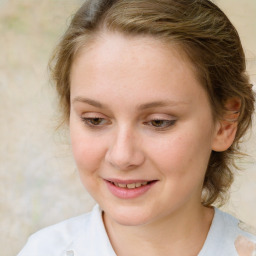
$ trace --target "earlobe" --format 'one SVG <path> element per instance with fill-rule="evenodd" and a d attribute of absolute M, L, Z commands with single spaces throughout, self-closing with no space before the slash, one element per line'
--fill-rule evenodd
<path fill-rule="evenodd" d="M 232 144 L 235 138 L 237 130 L 238 120 L 240 112 L 241 103 L 240 99 L 234 98 L 232 98 L 227 101 L 225 105 L 225 112 L 223 118 L 219 120 L 216 126 L 213 142 L 212 146 L 212 150 L 219 152 L 221 152 L 227 150 Z"/>

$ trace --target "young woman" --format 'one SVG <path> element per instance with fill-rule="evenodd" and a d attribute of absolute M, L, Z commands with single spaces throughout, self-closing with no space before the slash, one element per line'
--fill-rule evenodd
<path fill-rule="evenodd" d="M 211 2 L 206 0 L 87 0 L 76 13 L 68 29 L 57 48 L 51 66 L 64 115 L 64 120 L 69 126 L 73 152 L 83 185 L 98 203 L 92 212 L 66 221 L 40 231 L 32 236 L 19 256 L 33 255 L 94 256 L 113 255 L 123 256 L 152 255 L 193 256 L 230 255 L 251 256 L 256 254 L 256 236 L 239 220 L 211 206 L 215 202 L 222 203 L 233 179 L 232 168 L 233 160 L 238 154 L 239 141 L 250 125 L 254 107 L 254 95 L 245 70 L 245 57 L 237 32 L 223 12 Z"/>

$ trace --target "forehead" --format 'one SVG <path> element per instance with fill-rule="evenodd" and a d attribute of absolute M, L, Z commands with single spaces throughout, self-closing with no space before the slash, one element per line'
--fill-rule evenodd
<path fill-rule="evenodd" d="M 106 64 L 116 64 L 116 63 L 128 65 L 131 63 L 135 64 L 144 68 L 153 64 L 152 59 L 161 60 L 163 65 L 170 65 L 168 57 L 180 59 L 180 63 L 185 64 L 193 69 L 193 65 L 182 49 L 181 45 L 175 42 L 167 42 L 165 40 L 148 35 L 143 36 L 139 35 L 135 36 L 131 35 L 127 35 L 116 31 L 103 31 L 93 36 L 89 37 L 84 44 L 79 49 L 74 58 L 72 68 L 83 58 L 87 55 L 87 59 L 94 60 L 91 64 L 98 65 L 98 67 L 101 62 L 103 67 Z M 167 58 L 160 58 L 164 56 Z"/>
<path fill-rule="evenodd" d="M 146 96 L 153 99 L 167 95 L 170 97 L 182 100 L 185 98 L 189 101 L 201 94 L 203 89 L 197 79 L 191 63 L 186 57 L 178 45 L 172 44 L 167 46 L 164 42 L 149 36 L 137 37 L 128 36 L 115 32 L 106 32 L 96 37 L 91 43 L 84 46 L 77 55 L 73 63 L 71 73 L 71 94 L 78 94 L 79 93 L 86 94 L 90 91 L 99 95 L 103 93 L 108 96 L 112 93 L 121 97 L 127 98 L 131 94 L 133 98 L 135 91 L 142 101 Z"/>

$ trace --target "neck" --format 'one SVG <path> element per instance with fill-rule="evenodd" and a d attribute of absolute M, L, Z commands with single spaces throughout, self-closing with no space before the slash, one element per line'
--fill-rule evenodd
<path fill-rule="evenodd" d="M 212 222 L 213 214 L 213 209 L 204 207 L 199 204 L 197 208 L 193 207 L 193 209 L 180 209 L 174 212 L 170 216 L 165 216 L 149 223 L 137 226 L 127 226 L 117 223 L 105 214 L 103 219 L 105 223 L 106 229 L 112 245 L 115 251 L 118 256 L 131 256 L 144 255 L 151 256 L 155 255 L 190 256 L 194 256 L 198 254 L 203 246 Z"/>

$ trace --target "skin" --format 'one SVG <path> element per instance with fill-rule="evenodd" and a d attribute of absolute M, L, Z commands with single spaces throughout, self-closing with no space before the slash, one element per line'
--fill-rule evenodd
<path fill-rule="evenodd" d="M 113 247 L 118 256 L 143 254 L 144 255 L 197 255 L 202 247 L 208 233 L 213 216 L 213 209 L 202 207 L 201 202 L 202 186 L 209 158 L 212 150 L 224 150 L 232 144 L 236 126 L 214 123 L 207 94 L 196 78 L 191 65 L 176 46 L 165 46 L 162 42 L 150 37 L 129 37 L 113 32 L 104 32 L 78 54 L 73 63 L 70 78 L 71 86 L 70 133 L 73 152 L 82 182 L 86 188 L 103 209 L 103 218 L 107 232 Z M 129 199 L 118 198 L 109 191 L 106 181 L 110 179 L 126 180 L 155 180 L 154 185 L 145 193 L 137 197 Z M 153 102 L 162 102 L 162 104 L 150 104 Z"/>
<path fill-rule="evenodd" d="M 240 236 L 236 239 L 235 244 L 235 246 L 239 256 L 251 256 L 255 255 L 252 253 L 256 252 L 256 244 L 255 244 L 246 238 L 247 237 Z"/>

